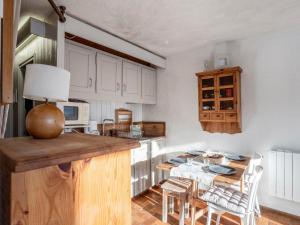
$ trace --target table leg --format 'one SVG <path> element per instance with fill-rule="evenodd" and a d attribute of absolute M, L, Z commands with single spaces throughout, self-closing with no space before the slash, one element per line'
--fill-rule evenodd
<path fill-rule="evenodd" d="M 174 196 L 169 196 L 169 212 L 170 214 L 174 214 Z"/>
<path fill-rule="evenodd" d="M 192 202 L 191 209 L 191 225 L 195 225 L 196 215 L 195 216 L 196 210 L 196 208 L 194 204 Z"/>
<path fill-rule="evenodd" d="M 193 180 L 192 183 L 192 197 L 194 198 L 198 198 L 198 185 L 197 181 Z"/>
<path fill-rule="evenodd" d="M 190 205 L 189 200 L 189 196 L 186 196 L 185 202 L 184 205 L 185 213 L 185 217 L 186 219 L 189 218 L 189 209 Z"/>
<path fill-rule="evenodd" d="M 180 200 L 179 215 L 179 225 L 184 225 L 185 213 L 185 204 L 186 196 L 182 195 L 180 196 Z"/>
<path fill-rule="evenodd" d="M 163 200 L 162 205 L 163 203 L 162 210 L 162 221 L 165 223 L 167 223 L 168 209 L 167 210 L 168 206 L 168 192 L 165 190 L 163 190 Z"/>

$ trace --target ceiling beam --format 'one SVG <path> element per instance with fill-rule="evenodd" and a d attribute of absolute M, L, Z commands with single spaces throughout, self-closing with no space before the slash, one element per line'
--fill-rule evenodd
<path fill-rule="evenodd" d="M 3 12 L 1 40 L 1 79 L 1 83 L 0 104 L 8 104 L 13 102 L 13 49 L 13 45 L 14 13 L 14 1 L 10 0 L 3 0 Z"/>
<path fill-rule="evenodd" d="M 66 17 L 64 16 L 66 9 L 66 7 L 62 6 L 60 6 L 58 7 L 53 0 L 48 0 L 48 1 L 52 7 L 54 11 L 55 11 L 59 18 L 59 21 L 64 23 L 65 21 L 66 23 Z"/>

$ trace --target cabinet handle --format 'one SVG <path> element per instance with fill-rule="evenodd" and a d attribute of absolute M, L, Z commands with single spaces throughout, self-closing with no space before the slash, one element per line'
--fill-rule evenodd
<path fill-rule="evenodd" d="M 93 78 L 89 78 L 89 82 L 88 87 L 92 87 L 93 80 L 91 79 Z"/>
<path fill-rule="evenodd" d="M 117 91 L 121 90 L 120 89 L 120 84 L 121 83 L 117 82 Z"/>

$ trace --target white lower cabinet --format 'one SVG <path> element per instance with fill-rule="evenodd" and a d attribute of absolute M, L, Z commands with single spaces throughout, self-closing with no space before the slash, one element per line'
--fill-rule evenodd
<path fill-rule="evenodd" d="M 164 172 L 155 168 L 157 165 L 165 161 L 165 156 L 163 152 L 163 148 L 165 147 L 165 138 L 158 138 L 156 139 L 150 139 L 145 141 L 141 141 L 141 147 L 131 150 L 131 197 L 134 197 L 150 188 L 152 186 L 159 184 L 162 180 L 166 179 Z"/>
<path fill-rule="evenodd" d="M 134 157 L 135 149 L 131 149 L 131 198 L 135 196 L 135 181 L 136 183 L 135 178 L 134 168 L 135 166 Z"/>
<path fill-rule="evenodd" d="M 151 176 L 150 172 L 151 166 L 151 152 L 150 154 L 151 149 L 150 142 L 148 141 L 144 141 L 142 142 L 141 143 L 141 147 L 132 150 L 132 169 L 131 174 L 132 172 L 132 192 L 133 196 L 135 196 L 145 191 L 150 188 L 151 184 Z"/>
<path fill-rule="evenodd" d="M 163 171 L 156 168 L 158 165 L 166 161 L 166 157 L 164 149 L 166 144 L 165 142 L 165 138 L 158 138 L 151 141 L 151 186 L 157 185 L 162 181 L 167 178 L 167 176 L 166 172 Z"/>

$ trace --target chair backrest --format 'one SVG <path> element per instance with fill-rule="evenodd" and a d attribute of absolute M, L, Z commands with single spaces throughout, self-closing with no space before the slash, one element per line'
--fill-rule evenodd
<path fill-rule="evenodd" d="M 260 180 L 262 176 L 263 171 L 263 167 L 259 165 L 255 167 L 253 173 L 251 174 L 252 182 L 250 185 L 250 189 L 248 195 L 249 199 L 248 206 L 248 212 L 253 212 L 253 211 L 255 207 L 255 201 L 257 193 L 258 185 Z"/>
<path fill-rule="evenodd" d="M 257 166 L 261 165 L 263 158 L 262 154 L 255 152 L 252 156 L 249 163 L 247 170 L 247 174 L 251 174 L 249 175 L 253 174 L 256 167 Z"/>

